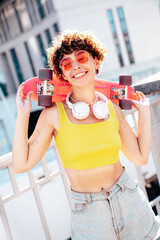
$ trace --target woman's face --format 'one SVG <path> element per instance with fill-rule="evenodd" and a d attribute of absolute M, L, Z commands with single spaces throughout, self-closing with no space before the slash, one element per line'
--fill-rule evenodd
<path fill-rule="evenodd" d="M 99 62 L 93 58 L 91 54 L 85 51 L 81 50 L 79 51 L 75 51 L 71 54 L 65 54 L 63 57 L 63 58 L 60 63 L 60 66 L 62 70 L 62 75 L 64 79 L 69 81 L 71 85 L 79 87 L 86 85 L 95 79 L 95 70 L 99 68 Z"/>

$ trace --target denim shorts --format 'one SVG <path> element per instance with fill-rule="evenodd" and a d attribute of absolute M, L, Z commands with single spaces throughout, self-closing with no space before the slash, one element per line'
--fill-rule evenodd
<path fill-rule="evenodd" d="M 137 184 L 127 173 L 125 169 L 118 181 L 109 189 L 96 193 L 81 193 L 71 190 L 71 214 L 72 240 L 140 240 L 147 239 L 154 240 L 160 226 L 159 218 L 156 218 L 144 194 L 137 185 Z"/>

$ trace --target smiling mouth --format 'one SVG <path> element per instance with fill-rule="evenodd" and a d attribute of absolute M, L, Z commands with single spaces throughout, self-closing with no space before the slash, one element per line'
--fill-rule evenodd
<path fill-rule="evenodd" d="M 80 73 L 77 74 L 73 76 L 73 78 L 78 79 L 84 76 L 89 72 L 87 70 L 86 72 Z"/>

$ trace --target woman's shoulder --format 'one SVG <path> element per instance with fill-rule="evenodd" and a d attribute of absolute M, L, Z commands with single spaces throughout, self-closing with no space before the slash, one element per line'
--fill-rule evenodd
<path fill-rule="evenodd" d="M 123 113 L 121 109 L 118 104 L 117 104 L 113 102 L 112 102 L 116 115 L 119 122 L 123 121 L 124 117 Z"/>
<path fill-rule="evenodd" d="M 43 114 L 46 115 L 56 114 L 58 111 L 56 103 L 53 103 L 51 107 L 44 107 L 42 111 Z"/>
<path fill-rule="evenodd" d="M 43 109 L 40 117 L 44 119 L 45 124 L 53 125 L 53 127 L 57 126 L 57 125 L 59 122 L 59 114 L 58 109 L 56 103 L 52 103 L 54 104 L 50 107 L 46 107 Z"/>

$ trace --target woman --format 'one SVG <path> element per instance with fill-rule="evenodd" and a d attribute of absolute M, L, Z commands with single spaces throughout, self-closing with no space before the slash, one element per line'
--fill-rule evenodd
<path fill-rule="evenodd" d="M 158 224 L 152 211 L 142 192 L 137 185 L 128 175 L 119 160 L 119 152 L 120 148 L 129 160 L 136 165 L 147 165 L 150 148 L 151 135 L 150 124 L 150 109 L 149 104 L 143 93 L 139 92 L 135 93 L 138 101 L 132 101 L 132 105 L 138 110 L 139 117 L 137 133 L 136 136 L 127 123 L 121 110 L 118 105 L 114 104 L 109 100 L 95 91 L 94 80 L 105 57 L 106 50 L 104 46 L 98 42 L 92 34 L 87 32 L 71 32 L 67 33 L 63 33 L 57 36 L 48 50 L 48 61 L 55 74 L 72 85 L 73 91 L 67 96 L 67 100 L 61 103 L 55 103 L 52 107 L 43 109 L 33 133 L 29 140 L 27 139 L 28 123 L 31 107 L 30 96 L 32 92 L 28 93 L 27 98 L 23 95 L 24 83 L 19 88 L 17 94 L 17 118 L 13 148 L 13 161 L 15 172 L 24 172 L 34 167 L 40 160 L 47 150 L 54 135 L 71 187 L 72 233 L 72 240 L 105 240 L 124 239 L 131 240 L 154 239 L 158 229 Z"/>

